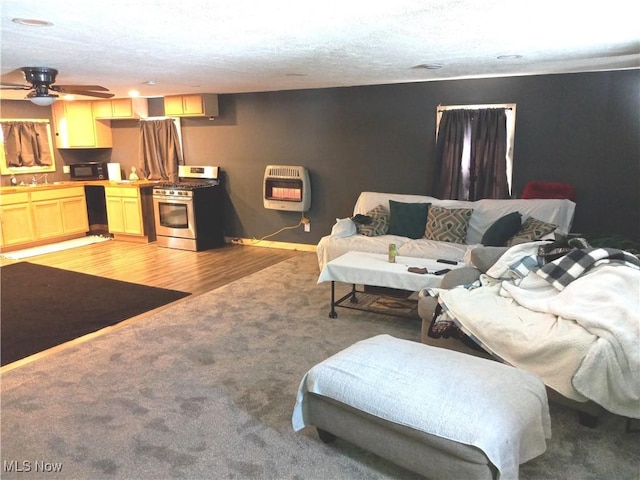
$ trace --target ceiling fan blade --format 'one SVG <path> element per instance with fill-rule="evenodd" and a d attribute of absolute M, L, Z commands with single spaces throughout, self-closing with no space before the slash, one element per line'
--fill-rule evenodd
<path fill-rule="evenodd" d="M 96 97 L 101 98 L 111 98 L 115 95 L 111 93 L 97 92 L 89 91 L 78 89 L 70 89 L 64 88 L 66 89 L 56 90 L 57 91 L 66 94 L 72 94 L 88 96 Z"/>
<path fill-rule="evenodd" d="M 78 90 L 78 89 L 82 90 L 103 91 L 108 91 L 108 89 L 102 86 L 96 85 L 56 85 L 51 86 L 52 89 L 59 91 L 67 91 L 70 89 Z"/>
<path fill-rule="evenodd" d="M 0 82 L 0 86 L 5 87 L 7 88 L 5 89 L 25 90 L 29 90 L 34 87 L 21 84 L 5 82 Z"/>

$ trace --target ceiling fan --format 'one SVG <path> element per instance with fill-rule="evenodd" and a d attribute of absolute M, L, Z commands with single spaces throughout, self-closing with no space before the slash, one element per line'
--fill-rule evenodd
<path fill-rule="evenodd" d="M 101 98 L 111 98 L 115 94 L 107 93 L 108 89 L 104 87 L 96 85 L 55 85 L 56 77 L 58 73 L 56 69 L 45 67 L 22 67 L 21 70 L 26 81 L 32 85 L 26 85 L 14 83 L 0 82 L 0 88 L 4 89 L 21 90 L 31 90 L 26 97 L 34 103 L 43 106 L 51 105 L 58 95 L 49 91 L 67 94 L 73 94 L 89 96 Z"/>

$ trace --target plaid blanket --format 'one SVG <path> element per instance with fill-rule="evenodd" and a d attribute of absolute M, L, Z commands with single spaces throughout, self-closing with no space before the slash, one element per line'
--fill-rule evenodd
<path fill-rule="evenodd" d="M 640 260 L 632 254 L 622 250 L 607 248 L 591 248 L 589 249 L 577 249 L 573 250 L 566 255 L 536 270 L 536 274 L 543 278 L 558 290 L 562 290 L 581 275 L 591 268 L 604 263 L 619 263 L 628 266 L 640 269 Z"/>

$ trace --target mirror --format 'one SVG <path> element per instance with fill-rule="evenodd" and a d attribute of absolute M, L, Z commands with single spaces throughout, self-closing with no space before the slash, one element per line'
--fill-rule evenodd
<path fill-rule="evenodd" d="M 15 174 L 36 174 L 56 171 L 54 152 L 52 140 L 51 127 L 49 119 L 1 119 L 0 144 L 0 174 L 6 175 Z M 5 139 L 5 133 L 11 138 Z"/>

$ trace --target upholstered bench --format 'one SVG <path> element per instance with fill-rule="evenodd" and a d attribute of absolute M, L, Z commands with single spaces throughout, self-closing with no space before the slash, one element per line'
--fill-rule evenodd
<path fill-rule="evenodd" d="M 380 335 L 356 343 L 313 367 L 303 377 L 298 393 L 292 419 L 294 430 L 315 425 L 322 440 L 327 442 L 339 437 L 429 478 L 505 479 L 518 477 L 519 465 L 543 453 L 546 449 L 546 438 L 550 438 L 550 423 L 546 391 L 543 382 L 532 374 L 496 362 L 385 335 Z"/>

